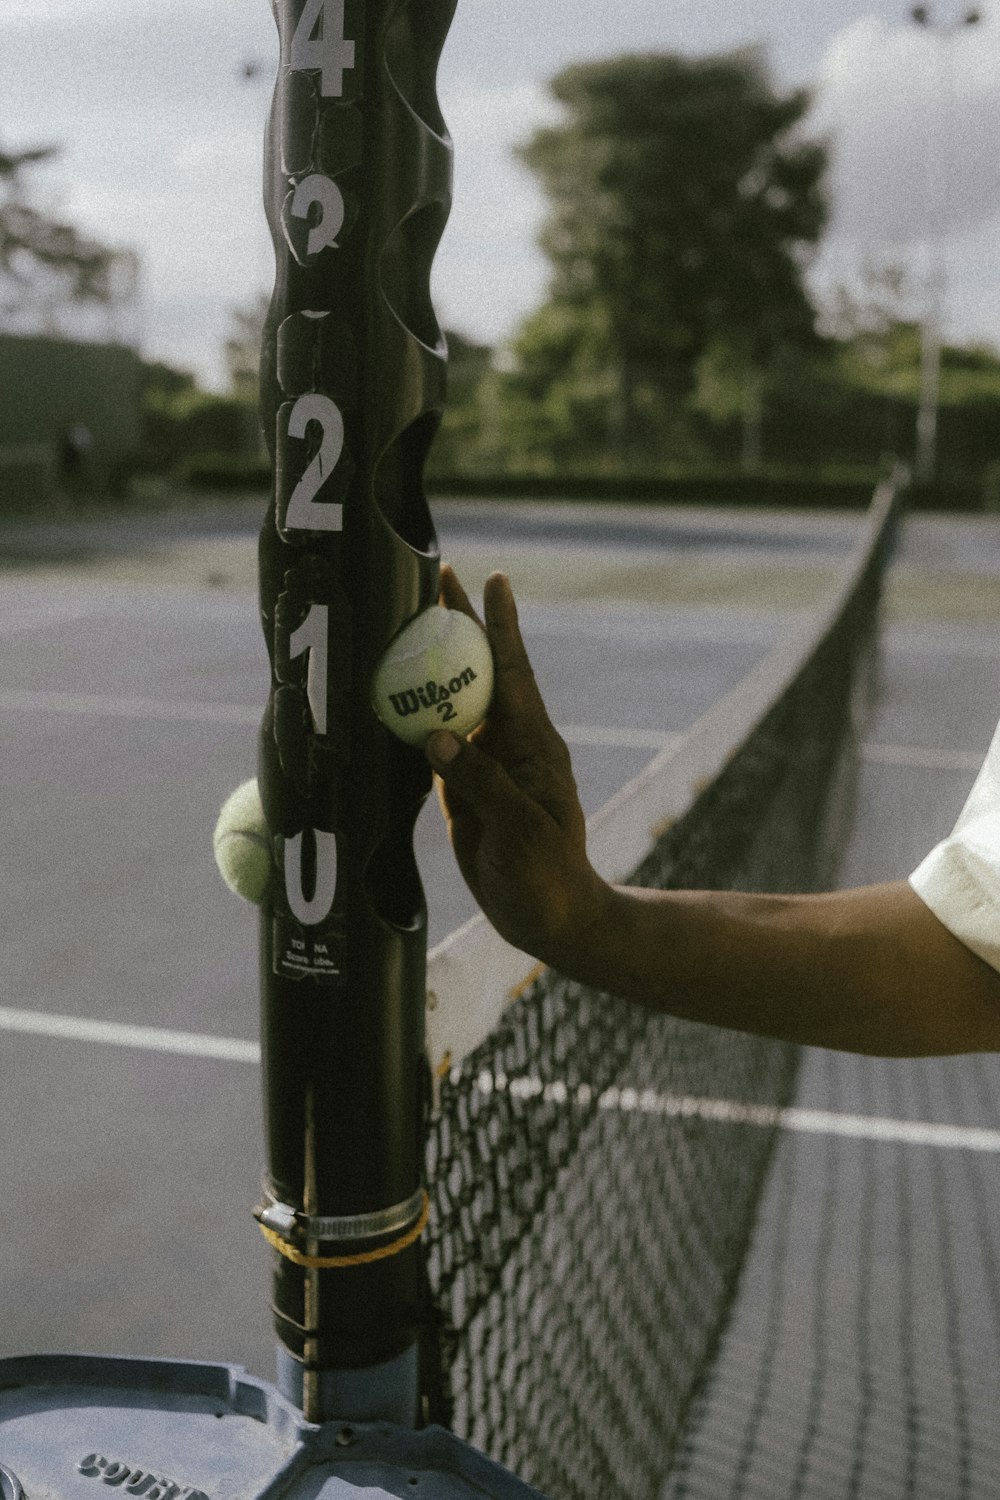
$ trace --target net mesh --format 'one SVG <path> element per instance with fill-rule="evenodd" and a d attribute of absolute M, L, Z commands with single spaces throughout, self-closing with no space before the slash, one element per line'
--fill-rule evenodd
<path fill-rule="evenodd" d="M 660 1017 L 546 971 L 508 1010 L 498 1028 L 446 1079 L 427 1147 L 432 1205 L 426 1249 L 441 1360 L 431 1409 L 455 1431 L 555 1500 L 601 1495 L 639 1500 L 661 1494 L 688 1413 L 717 1347 L 747 1248 L 774 1143 L 774 1130 L 721 1131 L 705 1118 L 705 1099 L 780 1107 L 792 1097 L 799 1055 L 793 1047 Z M 827 886 L 847 826 L 860 690 L 870 673 L 882 567 L 891 517 L 832 627 L 720 775 L 661 837 L 633 877 L 634 884 L 664 888 L 807 890 Z"/>
<path fill-rule="evenodd" d="M 708 1378 L 698 1391 L 661 1500 L 772 1500 L 773 1496 L 857 1500 L 989 1500 L 997 1494 L 1000 1442 L 995 1416 L 1000 1356 L 1000 1153 L 874 1138 L 863 1139 L 784 1132 L 777 1146 L 739 1296 Z M 805 1054 L 796 1101 L 804 1106 L 908 1121 L 945 1120 L 950 1126 L 994 1132 L 1000 1109 L 1000 1069 L 994 1056 L 909 1060 L 869 1058 L 816 1050 Z"/>

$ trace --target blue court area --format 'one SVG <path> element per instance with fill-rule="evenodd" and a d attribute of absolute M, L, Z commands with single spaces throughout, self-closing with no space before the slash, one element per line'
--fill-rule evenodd
<path fill-rule="evenodd" d="M 209 842 L 219 803 L 254 768 L 256 730 L 266 691 L 266 660 L 251 588 L 252 536 L 226 536 L 227 568 L 208 537 L 205 565 L 178 566 L 156 532 L 133 539 L 143 567 L 115 558 L 97 533 L 86 566 L 56 554 L 26 562 L 23 547 L 0 577 L 0 756 L 4 837 L 0 847 L 1 1123 L 5 1217 L 0 1263 L 5 1302 L 0 1354 L 65 1349 L 234 1360 L 269 1378 L 274 1358 L 268 1311 L 269 1255 L 250 1218 L 263 1159 L 256 1040 L 256 919 L 220 885 Z M 732 1319 L 689 1421 L 671 1494 L 984 1495 L 992 1454 L 985 1416 L 1000 1365 L 1000 1151 L 903 1140 L 885 1123 L 853 1137 L 822 1128 L 780 1133 Z M 550 709 L 570 740 L 584 803 L 590 813 L 731 688 L 798 619 L 851 542 L 852 518 L 728 525 L 723 517 L 617 530 L 609 545 L 595 531 L 470 524 L 438 518 L 447 550 L 471 582 L 495 564 L 521 575 L 524 629 Z M 1000 615 L 990 615 L 1000 563 L 996 534 L 982 523 L 916 523 L 905 537 L 886 626 L 879 700 L 868 728 L 846 884 L 904 876 L 954 818 L 996 721 Z M 807 1054 L 795 1104 L 839 1118 L 996 1128 L 999 1073 L 993 1059 L 900 1065 Z M 418 828 L 434 942 L 472 914 L 432 806 Z M 187 1053 L 171 1049 L 162 1032 L 191 1036 Z M 148 1029 L 129 1046 L 123 1025 Z"/>

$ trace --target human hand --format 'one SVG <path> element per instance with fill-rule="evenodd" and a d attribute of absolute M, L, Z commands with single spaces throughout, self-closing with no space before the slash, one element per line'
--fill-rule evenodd
<path fill-rule="evenodd" d="M 438 776 L 439 797 L 459 867 L 475 899 L 498 932 L 512 944 L 555 966 L 572 954 L 594 921 L 605 888 L 587 860 L 584 817 L 578 797 L 568 750 L 548 716 L 521 637 L 514 598 L 505 575 L 493 573 L 484 588 L 484 623 L 495 661 L 494 697 L 486 719 L 465 741 L 443 730 L 429 736 L 425 753 Z M 441 603 L 478 618 L 454 572 L 445 565 L 441 578 Z"/>

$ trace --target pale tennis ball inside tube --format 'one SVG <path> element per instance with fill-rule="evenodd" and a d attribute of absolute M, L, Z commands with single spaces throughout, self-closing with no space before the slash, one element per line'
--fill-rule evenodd
<path fill-rule="evenodd" d="M 372 705 L 381 722 L 404 742 L 421 746 L 433 731 L 444 728 L 464 737 L 485 718 L 493 693 L 494 669 L 489 640 L 478 623 L 463 613 L 434 605 L 413 618 L 395 637 L 379 661 L 372 679 Z"/>
<path fill-rule="evenodd" d="M 260 904 L 271 878 L 272 868 L 270 838 L 262 806 L 257 779 L 252 777 L 232 792 L 222 807 L 213 835 L 214 853 L 220 873 L 231 890 L 251 903 Z"/>

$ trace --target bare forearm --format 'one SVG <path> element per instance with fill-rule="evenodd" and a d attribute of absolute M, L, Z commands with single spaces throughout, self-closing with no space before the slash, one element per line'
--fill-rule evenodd
<path fill-rule="evenodd" d="M 1000 1050 L 1000 976 L 961 945 L 905 882 L 815 896 L 772 896 L 706 892 L 659 892 L 607 886 L 587 859 L 585 823 L 566 746 L 547 715 L 518 628 L 516 606 L 506 578 L 495 573 L 484 592 L 485 618 L 495 664 L 495 696 L 487 721 L 467 742 L 441 732 L 428 738 L 427 753 L 441 780 L 442 805 L 460 866 L 483 911 L 507 940 L 570 976 L 659 1010 L 721 1026 L 872 1055 L 913 1056 Z M 473 615 L 472 607 L 452 572 L 443 569 L 443 602 Z"/>
<path fill-rule="evenodd" d="M 666 892 L 604 887 L 596 892 L 586 920 L 552 957 L 557 966 L 584 982 L 615 992 L 653 1009 L 712 1024 L 836 1049 L 886 1056 L 916 1056 L 1000 1049 L 1000 978 L 947 931 L 906 883 L 900 883 L 814 896 L 767 896 L 728 892 Z"/>

